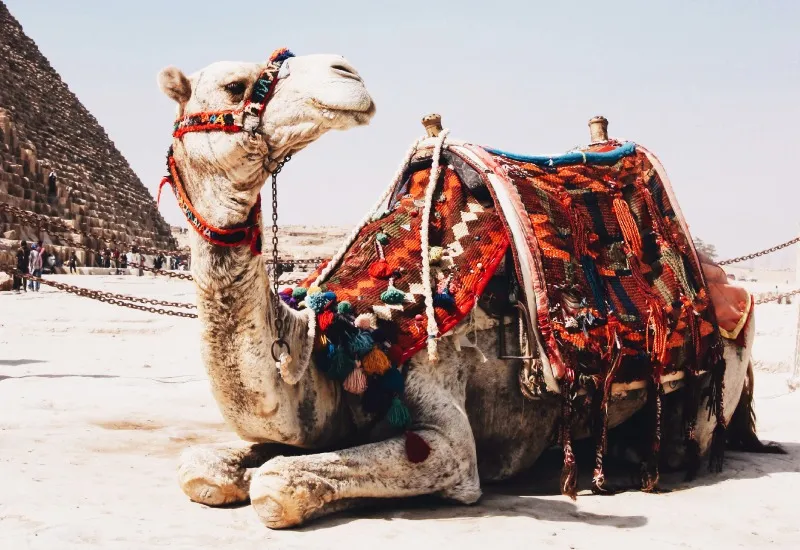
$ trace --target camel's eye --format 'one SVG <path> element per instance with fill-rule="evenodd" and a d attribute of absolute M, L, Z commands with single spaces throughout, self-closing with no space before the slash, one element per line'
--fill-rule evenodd
<path fill-rule="evenodd" d="M 234 96 L 239 96 L 243 95 L 246 89 L 246 84 L 243 82 L 233 82 L 224 86 L 225 90 Z"/>

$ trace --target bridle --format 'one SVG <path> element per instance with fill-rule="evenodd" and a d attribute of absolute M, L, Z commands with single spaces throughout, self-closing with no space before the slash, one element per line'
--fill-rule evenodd
<path fill-rule="evenodd" d="M 190 132 L 212 132 L 216 131 L 230 133 L 247 132 L 254 136 L 261 134 L 262 115 L 276 87 L 281 67 L 286 60 L 295 56 L 287 48 L 281 48 L 272 53 L 266 66 L 253 85 L 251 93 L 240 109 L 223 111 L 194 113 L 177 119 L 174 124 L 173 137 L 177 141 Z M 252 254 L 261 255 L 261 200 L 260 195 L 244 223 L 229 227 L 217 227 L 209 223 L 197 212 L 186 193 L 171 146 L 167 155 L 168 174 L 159 185 L 157 201 L 159 201 L 163 186 L 169 184 L 187 221 L 203 239 L 217 246 L 230 247 L 248 246 Z M 273 343 L 271 352 L 275 361 L 288 364 L 290 349 L 284 338 L 283 321 L 280 316 L 280 301 L 278 278 L 276 272 L 273 276 L 273 313 L 277 338 Z M 287 154 L 272 171 L 272 252 L 273 266 L 278 266 L 277 207 L 277 176 L 284 164 L 292 157 Z"/>

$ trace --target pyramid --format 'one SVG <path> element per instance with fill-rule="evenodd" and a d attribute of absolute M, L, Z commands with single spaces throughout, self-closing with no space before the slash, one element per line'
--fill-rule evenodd
<path fill-rule="evenodd" d="M 0 0 L 0 201 L 39 214 L 61 218 L 74 228 L 92 236 L 79 238 L 83 245 L 103 248 L 106 244 L 105 239 L 163 249 L 173 249 L 176 245 L 169 226 L 160 215 L 154 200 L 100 124 L 69 89 L 6 7 Z M 93 262 L 82 250 L 73 248 L 70 241 L 24 221 L 11 213 L 0 211 L 0 262 L 8 262 L 17 240 L 45 240 L 63 261 L 75 250 L 82 264 Z M 58 175 L 56 193 L 48 195 L 48 175 L 53 168 Z"/>

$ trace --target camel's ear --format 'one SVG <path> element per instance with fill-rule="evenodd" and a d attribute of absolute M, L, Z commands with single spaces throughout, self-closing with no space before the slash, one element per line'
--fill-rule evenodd
<path fill-rule="evenodd" d="M 159 85 L 162 91 L 169 97 L 181 105 L 185 104 L 191 98 L 191 86 L 189 81 L 185 75 L 178 68 L 169 66 L 165 68 L 159 73 L 158 78 Z"/>

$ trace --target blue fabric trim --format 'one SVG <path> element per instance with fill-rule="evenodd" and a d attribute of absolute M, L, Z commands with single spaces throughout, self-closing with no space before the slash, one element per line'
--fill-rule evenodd
<path fill-rule="evenodd" d="M 514 160 L 533 164 L 538 166 L 551 167 L 581 164 L 596 165 L 611 165 L 615 164 L 624 157 L 634 154 L 636 145 L 632 142 L 628 142 L 610 151 L 598 153 L 596 152 L 572 152 L 557 156 L 546 156 L 542 155 L 534 156 L 520 155 L 492 148 L 484 148 L 487 152 Z"/>

